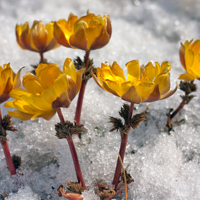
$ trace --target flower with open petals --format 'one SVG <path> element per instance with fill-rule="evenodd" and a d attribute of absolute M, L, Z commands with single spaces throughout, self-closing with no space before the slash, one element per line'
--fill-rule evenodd
<path fill-rule="evenodd" d="M 23 49 L 26 49 L 31 51 L 40 52 L 45 52 L 56 48 L 60 46 L 56 41 L 54 38 L 53 33 L 53 22 L 50 22 L 44 26 L 43 22 L 41 21 L 34 21 L 33 25 L 32 26 L 30 30 L 29 25 L 28 21 L 24 24 L 16 25 L 16 36 L 18 45 Z"/>
<path fill-rule="evenodd" d="M 63 73 L 56 64 L 48 63 L 50 64 L 40 64 L 36 70 L 36 76 L 28 72 L 23 78 L 23 85 L 25 89 L 16 89 L 11 91 L 9 95 L 16 100 L 5 103 L 5 107 L 16 108 L 11 111 L 6 111 L 12 116 L 24 120 L 35 119 L 41 117 L 47 120 L 49 120 L 53 117 L 56 112 L 58 108 L 63 107 L 68 108 L 71 102 L 74 98 L 80 89 L 81 85 L 83 69 L 76 72 L 74 65 L 71 59 L 67 58 L 63 66 Z"/>
<path fill-rule="evenodd" d="M 173 90 L 170 90 L 170 74 L 169 72 L 171 68 L 170 64 L 167 62 L 163 62 L 161 66 L 156 61 L 155 66 L 150 62 L 145 66 L 139 66 L 139 62 L 137 60 L 133 60 L 126 64 L 127 70 L 127 80 L 123 71 L 115 61 L 111 67 L 107 62 L 100 67 L 102 68 L 97 68 L 96 73 L 97 77 L 92 73 L 93 78 L 100 87 L 108 92 L 120 97 L 124 100 L 129 102 L 138 104 L 142 102 L 150 102 L 164 99 L 172 95 L 176 91 L 177 87 Z"/>
<path fill-rule="evenodd" d="M 12 70 L 10 66 L 10 63 L 4 65 L 4 67 L 3 69 L 0 65 L 0 103 L 2 103 L 9 99 L 9 94 L 11 91 L 12 90 L 20 87 L 21 86 L 21 82 L 20 77 L 21 69 L 19 70 L 17 74 L 15 74 Z"/>
<path fill-rule="evenodd" d="M 184 45 L 181 42 L 181 46 L 179 50 L 180 60 L 181 63 L 184 69 L 187 73 L 188 74 L 181 74 L 179 77 L 179 79 L 186 81 L 192 81 L 195 79 L 199 79 L 200 81 L 200 40 L 196 40 L 194 43 L 192 39 L 189 43 L 189 41 L 186 41 Z"/>
<path fill-rule="evenodd" d="M 101 48 L 106 45 L 109 41 L 111 36 L 112 31 L 110 18 L 107 14 L 103 17 L 99 16 L 101 15 L 95 16 L 94 14 L 90 13 L 78 19 L 79 18 L 71 13 L 70 14 L 67 21 L 63 19 L 62 19 L 54 23 L 54 36 L 58 43 L 64 46 L 69 47 L 76 48 L 88 51 Z"/>

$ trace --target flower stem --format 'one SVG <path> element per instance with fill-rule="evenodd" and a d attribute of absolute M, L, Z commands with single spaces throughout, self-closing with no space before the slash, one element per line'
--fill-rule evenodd
<path fill-rule="evenodd" d="M 80 123 L 81 113 L 83 101 L 85 91 L 86 83 L 87 85 L 87 80 L 85 79 L 86 80 L 82 80 L 81 88 L 79 94 L 77 105 L 75 115 L 75 120 L 78 126 Z M 85 61 L 85 67 L 87 70 L 89 62 L 89 57 L 90 51 L 86 51 L 85 58 L 84 63 Z"/>
<path fill-rule="evenodd" d="M 45 58 L 44 60 L 43 52 L 40 52 L 40 63 L 45 63 Z"/>
<path fill-rule="evenodd" d="M 71 136 L 67 136 L 66 138 L 68 142 L 68 143 L 71 153 L 74 164 L 75 169 L 77 178 L 79 183 L 80 181 L 81 183 L 83 188 L 86 189 L 87 189 L 84 182 L 80 166 L 78 159 L 78 158 L 74 144 Z M 64 118 L 62 112 L 60 108 L 58 108 L 57 111 L 57 113 L 59 117 L 62 124 L 64 124 L 65 120 L 64 122 Z"/>
<path fill-rule="evenodd" d="M 8 144 L 6 140 L 2 140 L 4 141 L 1 141 L 1 143 L 4 153 L 6 160 L 7 165 L 9 169 L 11 175 L 15 175 L 16 174 L 16 170 L 13 163 L 11 155 L 9 149 Z M 1 107 L 0 110 L 0 125 L 2 125 L 2 118 Z"/>
<path fill-rule="evenodd" d="M 126 129 L 126 132 L 122 134 L 121 135 L 121 143 L 119 153 L 120 156 L 123 163 L 126 148 L 128 137 L 131 127 L 130 126 L 130 122 L 132 115 L 134 107 L 134 103 L 131 103 L 129 110 L 129 118 L 127 119 L 130 119 L 126 122 L 125 122 L 129 127 L 127 131 Z M 117 163 L 115 171 L 114 178 L 112 183 L 115 187 L 115 191 L 117 188 L 117 187 L 121 173 L 121 165 L 119 157 L 118 158 Z"/>
<path fill-rule="evenodd" d="M 78 101 L 76 109 L 75 118 L 75 120 L 78 126 L 80 123 L 81 113 L 83 101 L 85 90 L 87 82 L 87 80 L 82 80 L 82 83 L 81 88 L 79 94 Z"/>
<path fill-rule="evenodd" d="M 6 160 L 6 162 L 7 164 L 11 175 L 15 175 L 16 174 L 16 170 L 13 163 L 11 155 L 9 149 L 7 141 L 5 140 L 6 141 L 1 141 L 1 143 L 4 153 Z"/>
<path fill-rule="evenodd" d="M 89 62 L 89 57 L 90 51 L 86 51 L 84 62 L 85 62 L 85 67 L 87 70 Z"/>
<path fill-rule="evenodd" d="M 170 115 L 170 117 L 171 119 L 177 115 L 184 106 L 185 105 L 185 101 L 183 99 L 182 101 L 175 111 Z"/>
<path fill-rule="evenodd" d="M 57 111 L 57 113 L 62 124 L 64 124 L 64 118 L 62 112 L 60 108 L 58 108 Z"/>
<path fill-rule="evenodd" d="M 71 136 L 67 136 L 66 138 L 68 142 L 72 157 L 74 164 L 75 169 L 77 178 L 79 183 L 80 181 L 81 183 L 83 188 L 86 189 L 87 189 L 84 182 L 80 166 L 78 159 L 78 158 L 74 144 Z"/>

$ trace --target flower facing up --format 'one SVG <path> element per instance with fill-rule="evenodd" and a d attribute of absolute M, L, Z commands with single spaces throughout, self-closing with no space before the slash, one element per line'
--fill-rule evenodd
<path fill-rule="evenodd" d="M 181 74 L 179 77 L 179 79 L 186 81 L 192 81 L 195 79 L 199 79 L 200 81 L 200 40 L 196 40 L 194 43 L 192 39 L 189 43 L 189 41 L 186 41 L 184 45 L 181 42 L 181 46 L 179 50 L 180 60 L 181 63 L 184 69 L 187 73 L 188 74 Z"/>
<path fill-rule="evenodd" d="M 23 49 L 26 49 L 31 51 L 40 52 L 40 53 L 48 51 L 52 49 L 54 49 L 60 46 L 56 41 L 54 38 L 53 33 L 53 22 L 50 22 L 44 26 L 43 22 L 41 21 L 34 21 L 33 25 L 32 26 L 30 30 L 29 25 L 27 21 L 25 24 L 16 25 L 16 32 L 17 42 L 19 46 Z"/>
<path fill-rule="evenodd" d="M 55 64 L 50 63 L 48 64 L 40 64 L 36 70 L 36 76 L 28 72 L 23 78 L 23 85 L 25 89 L 16 89 L 11 91 L 9 95 L 16 100 L 5 103 L 5 107 L 12 108 L 16 108 L 11 111 L 6 111 L 12 116 L 24 120 L 35 119 L 41 117 L 47 120 L 49 120 L 53 117 L 56 112 L 58 108 L 63 107 L 68 108 L 71 102 L 74 98 L 80 89 L 81 85 L 83 69 L 76 72 L 74 65 L 71 59 L 67 58 L 63 66 L 63 72 L 60 71 L 59 67 Z"/>
<path fill-rule="evenodd" d="M 99 16 L 101 15 L 95 16 L 94 14 L 90 13 L 78 19 L 79 18 L 71 13 L 70 14 L 67 21 L 63 19 L 62 19 L 54 23 L 54 35 L 58 43 L 64 46 L 68 47 L 77 48 L 88 51 L 101 48 L 106 45 L 109 41 L 111 36 L 112 31 L 110 18 L 107 14 L 103 17 Z"/>
<path fill-rule="evenodd" d="M 142 102 L 150 102 L 159 100 L 164 99 L 170 96 L 176 92 L 177 86 L 174 90 L 170 90 L 170 74 L 169 72 L 171 68 L 170 64 L 167 62 L 163 62 L 161 66 L 156 61 L 155 66 L 150 62 L 145 66 L 139 66 L 139 62 L 137 60 L 133 60 L 126 64 L 127 70 L 127 80 L 123 71 L 115 61 L 111 67 L 107 62 L 100 67 L 102 68 L 97 68 L 96 74 L 97 78 L 92 71 L 93 78 L 100 87 L 108 92 L 120 97 L 124 100 L 130 102 L 138 104 Z"/>
<path fill-rule="evenodd" d="M 10 63 L 4 65 L 4 67 L 3 69 L 0 65 L 0 103 L 2 103 L 9 99 L 9 94 L 11 90 L 18 88 L 21 86 L 21 82 L 20 77 L 21 69 L 19 70 L 17 74 L 15 74 L 12 70 L 10 66 Z"/>

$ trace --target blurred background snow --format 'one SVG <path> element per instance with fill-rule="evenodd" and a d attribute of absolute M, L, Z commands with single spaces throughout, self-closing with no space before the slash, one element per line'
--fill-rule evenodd
<path fill-rule="evenodd" d="M 112 23 L 113 33 L 109 44 L 101 49 L 92 51 L 90 55 L 96 67 L 100 67 L 102 62 L 107 61 L 111 63 L 115 60 L 126 72 L 125 65 L 128 61 L 136 59 L 142 64 L 146 64 L 150 61 L 155 62 L 169 61 L 172 67 L 171 72 L 172 88 L 178 80 L 178 75 L 185 72 L 180 64 L 178 50 L 181 42 L 185 43 L 185 40 L 198 39 L 200 31 L 200 5 L 199 0 L 88 0 L 67 0 L 36 0 L 32 1 L 26 0 L 0 0 L 0 65 L 10 62 L 15 71 L 26 65 L 23 74 L 31 69 L 30 64 L 35 64 L 39 62 L 39 54 L 21 49 L 16 43 L 15 26 L 28 21 L 31 27 L 34 20 L 41 20 L 45 23 L 63 18 L 67 19 L 70 12 L 81 17 L 89 8 L 95 15 L 109 13 Z M 128 170 L 134 179 L 134 183 L 130 184 L 128 190 L 129 199 L 182 199 L 200 199 L 200 115 L 200 96 L 198 91 L 190 104 L 186 106 L 175 119 L 185 119 L 184 123 L 174 125 L 174 130 L 168 136 L 165 126 L 167 118 L 166 114 L 169 108 L 176 108 L 182 99 L 178 96 L 183 93 L 178 91 L 171 97 L 162 101 L 150 103 L 148 109 L 147 121 L 142 123 L 139 128 L 130 132 L 124 163 L 125 168 L 129 165 Z M 68 181 L 76 180 L 73 164 L 66 140 L 59 140 L 55 135 L 54 124 L 60 122 L 56 115 L 51 121 L 38 120 L 23 122 L 14 118 L 16 126 L 20 130 L 16 133 L 8 132 L 8 143 L 12 154 L 14 153 L 22 157 L 22 164 L 19 176 L 10 178 L 3 152 L 0 147 L 0 194 L 4 193 L 8 194 L 8 200 L 37 200 L 60 199 L 56 193 L 58 186 Z M 90 200 L 99 199 L 94 194 L 96 183 L 111 183 L 116 163 L 120 142 L 120 135 L 116 132 L 109 133 L 111 126 L 108 122 L 109 116 L 118 116 L 118 111 L 122 105 L 122 100 L 100 89 L 92 79 L 88 83 L 85 95 L 81 121 L 88 130 L 87 134 L 83 135 L 81 140 L 74 136 L 76 146 L 86 184 L 90 190 L 84 193 L 84 200 Z M 44 54 L 49 62 L 57 63 L 61 69 L 66 57 L 73 59 L 77 56 L 84 57 L 84 51 L 61 47 Z M 68 109 L 63 110 L 65 119 L 73 121 L 77 97 Z M 146 104 L 136 105 L 135 114 L 144 111 Z M 124 192 L 116 197 L 116 199 L 125 199 Z M 199 88 L 200 83 L 195 81 Z M 4 115 L 7 109 L 3 108 Z"/>

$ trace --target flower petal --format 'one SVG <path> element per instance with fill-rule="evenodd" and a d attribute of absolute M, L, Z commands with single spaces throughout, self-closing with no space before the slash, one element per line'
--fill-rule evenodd
<path fill-rule="evenodd" d="M 21 84 L 20 76 L 21 72 L 21 70 L 25 67 L 22 67 L 17 73 L 14 79 L 13 88 L 14 89 L 20 88 Z"/>
<path fill-rule="evenodd" d="M 87 48 L 91 50 L 98 49 L 103 47 L 108 43 L 110 39 L 110 35 L 107 32 L 106 28 L 104 26 L 101 30 L 101 33 L 100 31 L 99 36 L 97 36 L 94 40 L 93 42 L 91 39 L 91 43 L 88 42 Z M 90 36 L 86 36 L 89 37 L 90 37 Z M 91 35 L 91 33 L 89 34 Z"/>
<path fill-rule="evenodd" d="M 51 110 L 51 111 L 39 113 L 36 114 L 31 117 L 31 120 L 35 120 L 37 118 L 41 117 L 46 120 L 49 120 L 55 115 L 56 111 L 57 110 Z"/>
<path fill-rule="evenodd" d="M 160 96 L 159 85 L 158 83 L 154 88 L 154 90 L 150 93 L 149 97 L 143 102 L 150 102 L 159 100 L 161 95 Z"/>
<path fill-rule="evenodd" d="M 119 96 L 117 92 L 116 91 L 111 89 L 109 85 L 108 87 L 108 82 L 112 82 L 110 81 L 108 81 L 104 82 L 103 80 L 102 84 L 102 88 L 108 92 L 109 92 L 117 96 Z M 116 86 L 113 81 L 113 85 L 111 84 L 110 84 L 113 88 L 114 84 Z M 119 91 L 118 90 L 118 92 L 119 92 Z"/>
<path fill-rule="evenodd" d="M 159 84 L 159 90 L 161 95 L 162 95 L 168 92 L 170 88 L 170 73 L 165 73 L 167 74 L 161 74 L 156 77 L 154 82 L 156 86 L 156 84 Z"/>
<path fill-rule="evenodd" d="M 63 73 L 63 74 L 60 75 L 55 81 L 53 85 L 53 88 L 54 86 L 56 93 L 54 94 L 58 97 L 65 91 L 69 88 L 68 78 L 66 77 L 69 75 L 67 75 Z"/>
<path fill-rule="evenodd" d="M 112 33 L 112 29 L 111 22 L 110 18 L 108 14 L 105 14 L 104 18 L 105 16 L 107 20 L 106 27 L 107 25 L 107 32 L 111 38 Z"/>
<path fill-rule="evenodd" d="M 193 63 L 194 59 L 194 54 L 192 50 L 189 49 L 185 51 L 185 60 L 186 70 L 190 73 L 188 70 L 190 69 Z"/>
<path fill-rule="evenodd" d="M 3 92 L 0 97 L 0 104 L 6 101 L 10 98 L 9 94 L 12 89 L 13 85 L 11 81 L 11 80 L 10 76 L 7 81 L 7 83 Z"/>
<path fill-rule="evenodd" d="M 196 78 L 195 77 L 189 74 L 181 74 L 178 78 L 178 79 L 183 80 L 186 82 L 191 81 L 192 81 Z"/>
<path fill-rule="evenodd" d="M 195 56 L 200 53 L 200 40 L 197 40 L 195 41 L 191 44 L 190 49 L 194 52 L 194 56 Z"/>
<path fill-rule="evenodd" d="M 144 78 L 148 77 L 149 82 L 150 81 L 154 81 L 153 80 L 155 76 L 156 71 L 155 73 L 155 68 L 152 63 L 153 62 L 149 62 L 145 67 L 145 70 L 143 74 Z"/>
<path fill-rule="evenodd" d="M 25 96 L 29 97 L 31 94 L 31 93 L 23 89 L 20 88 L 12 90 L 9 94 L 10 97 L 16 99 L 20 99 L 20 96 Z"/>
<path fill-rule="evenodd" d="M 126 64 L 127 70 L 127 75 L 128 81 L 133 81 L 133 82 L 137 80 L 140 80 L 140 72 L 141 74 L 139 63 L 137 60 L 133 60 L 131 61 Z"/>
<path fill-rule="evenodd" d="M 15 100 L 11 101 L 5 102 L 4 107 L 10 108 L 14 108 L 15 107 L 13 103 L 14 103 Z"/>
<path fill-rule="evenodd" d="M 98 85 L 103 89 L 105 90 L 102 85 L 102 84 L 99 80 L 98 78 L 97 80 L 97 78 L 94 74 L 93 70 L 91 70 L 91 74 L 94 80 L 97 84 Z"/>
<path fill-rule="evenodd" d="M 67 91 L 64 91 L 60 96 L 56 98 L 56 100 L 52 102 L 52 107 L 53 109 L 57 109 L 61 107 L 63 107 L 68 108 L 71 102 L 69 98 L 68 93 Z"/>
<path fill-rule="evenodd" d="M 76 70 L 74 65 L 71 59 L 70 58 L 66 58 L 66 59 L 63 66 L 63 73 L 65 73 L 65 74 L 70 76 L 74 81 L 75 83 L 76 81 Z"/>
<path fill-rule="evenodd" d="M 81 87 L 82 81 L 82 74 L 84 73 L 85 69 L 83 68 L 81 69 L 76 72 L 76 77 L 77 75 L 76 80 L 76 84 L 77 88 L 76 95 L 78 93 Z"/>
<path fill-rule="evenodd" d="M 40 52 L 44 52 L 45 47 L 47 43 L 47 29 L 46 31 L 44 25 L 42 21 L 40 21 L 36 23 L 33 23 L 33 25 L 31 29 L 31 33 L 32 39 L 34 45 L 37 49 Z"/>
<path fill-rule="evenodd" d="M 114 61 L 111 68 L 112 73 L 116 76 L 121 78 L 125 83 L 126 79 L 126 78 L 124 74 L 123 69 L 117 64 L 118 63 Z"/>
<path fill-rule="evenodd" d="M 192 75 L 195 75 L 195 78 L 199 78 L 200 76 L 200 54 L 197 54 L 194 59 L 193 65 L 192 68 L 189 69 L 192 71 Z"/>
<path fill-rule="evenodd" d="M 61 73 L 60 69 L 59 68 L 56 64 L 50 63 L 48 64 L 39 64 L 35 71 L 36 73 L 36 75 L 39 81 L 44 88 L 45 89 L 51 86 L 54 82 L 57 77 L 58 79 L 58 77 Z"/>
<path fill-rule="evenodd" d="M 122 99 L 129 102 L 139 104 L 142 100 L 141 96 L 140 96 L 134 86 L 132 86 L 122 95 Z"/>
<path fill-rule="evenodd" d="M 77 88 L 76 84 L 71 77 L 67 75 L 68 85 L 69 85 L 67 90 L 69 98 L 71 101 L 74 99 L 77 93 Z"/>
<path fill-rule="evenodd" d="M 66 47 L 72 48 L 71 47 L 71 46 L 68 40 L 69 40 L 69 36 L 68 38 L 66 33 L 65 35 L 63 28 L 62 30 L 62 26 L 66 26 L 63 24 L 66 23 L 66 20 L 59 20 L 59 21 L 54 23 L 54 36 L 57 42 L 62 45 Z"/>
<path fill-rule="evenodd" d="M 31 119 L 31 118 L 33 115 L 32 114 L 24 113 L 16 109 L 12 110 L 14 111 L 7 111 L 8 114 L 13 117 L 18 118 L 25 121 Z"/>
<path fill-rule="evenodd" d="M 76 33 L 70 36 L 69 41 L 72 46 L 80 49 L 88 51 L 86 50 L 88 50 L 87 47 L 88 40 L 86 39 L 86 35 L 85 28 L 82 26 L 81 26 Z"/>
<path fill-rule="evenodd" d="M 23 78 L 23 85 L 27 91 L 33 94 L 37 93 L 41 94 L 44 90 L 44 89 L 41 84 L 40 84 L 38 80 L 33 74 L 29 73 L 27 73 Z"/>
<path fill-rule="evenodd" d="M 160 100 L 166 99 L 167 98 L 173 95 L 176 91 L 178 87 L 178 86 L 177 82 L 176 85 L 175 89 L 171 90 L 167 93 L 165 95 L 161 96 Z"/>
<path fill-rule="evenodd" d="M 179 53 L 180 61 L 184 69 L 186 70 L 185 57 L 185 47 L 181 42 L 181 47 L 179 49 Z"/>

